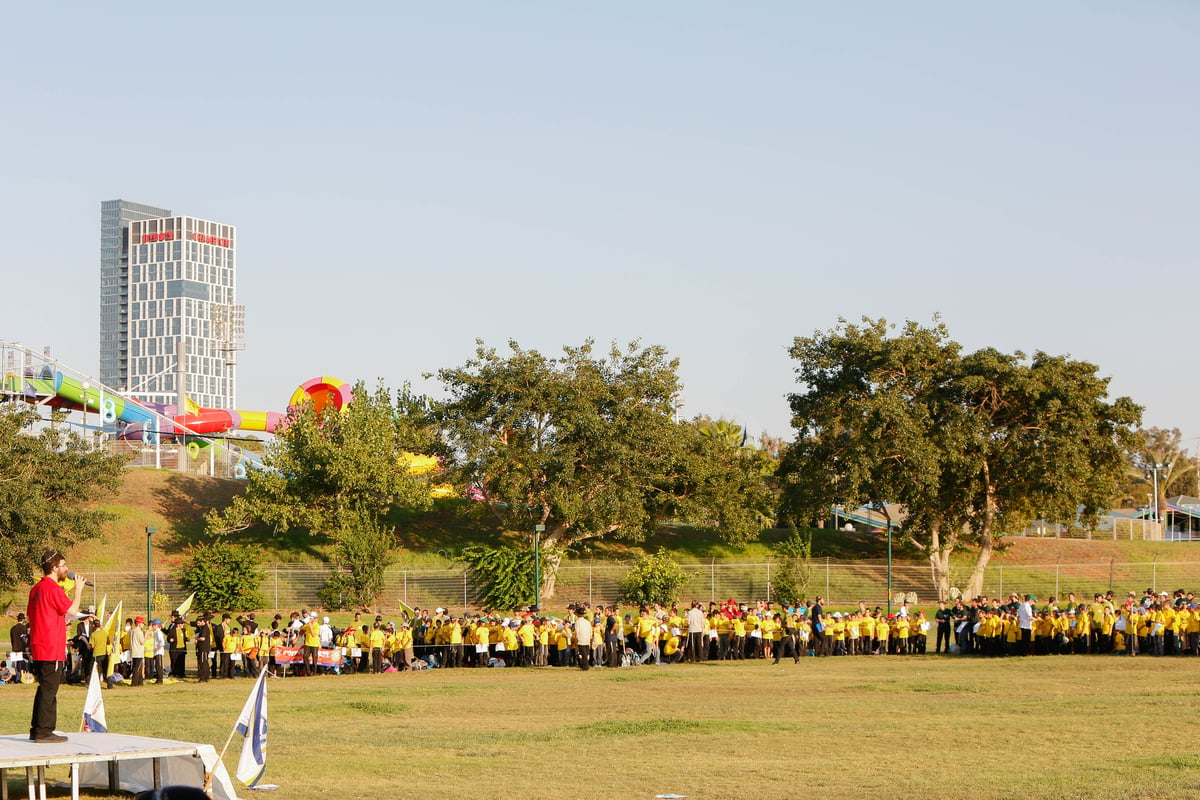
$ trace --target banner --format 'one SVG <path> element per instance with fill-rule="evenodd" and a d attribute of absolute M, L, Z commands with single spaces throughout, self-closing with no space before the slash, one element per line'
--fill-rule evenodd
<path fill-rule="evenodd" d="M 296 646 L 276 646 L 273 650 L 275 663 L 279 665 L 298 664 L 303 664 L 302 647 Z M 319 666 L 340 666 L 342 662 L 342 654 L 340 648 L 320 648 L 318 652 L 317 662 Z"/>

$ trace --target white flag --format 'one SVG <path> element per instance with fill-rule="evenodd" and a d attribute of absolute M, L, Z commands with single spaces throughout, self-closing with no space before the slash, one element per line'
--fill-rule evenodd
<path fill-rule="evenodd" d="M 89 685 L 83 709 L 84 731 L 104 733 L 108 732 L 100 679 L 97 667 L 93 664 Z"/>
<path fill-rule="evenodd" d="M 245 737 L 235 776 L 249 788 L 254 788 L 265 772 L 265 751 L 267 740 L 267 698 L 265 680 L 268 670 L 264 668 L 260 673 L 238 719 L 236 730 Z"/>

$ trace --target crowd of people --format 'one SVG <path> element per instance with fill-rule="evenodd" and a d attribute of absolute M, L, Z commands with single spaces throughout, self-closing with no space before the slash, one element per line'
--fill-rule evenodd
<path fill-rule="evenodd" d="M 689 607 L 646 605 L 624 614 L 618 606 L 577 604 L 558 617 L 527 610 L 505 614 L 417 608 L 393 622 L 356 613 L 351 623 L 338 628 L 316 610 L 301 609 L 260 624 L 255 613 L 241 615 L 202 613 L 190 620 L 176 612 L 167 620 L 127 617 L 113 642 L 90 608 L 82 611 L 68 642 L 67 681 L 86 681 L 94 663 L 111 682 L 145 683 L 192 677 L 200 681 L 257 675 L 263 667 L 285 676 L 475 667 L 614 667 L 691 661 L 765 659 L 777 663 L 809 657 L 946 654 L 990 657 L 1057 654 L 1200 655 L 1200 609 L 1193 594 L 1178 589 L 1173 595 L 1148 589 L 1119 601 L 1109 592 L 1085 601 L 1070 596 L 1041 603 L 1032 595 L 941 602 L 931 617 L 903 602 L 891 612 L 862 602 L 847 610 L 828 611 L 821 596 L 810 604 L 692 602 Z M 29 630 L 22 613 L 10 633 L 13 653 L 27 649 Z M 22 662 L 0 664 L 0 682 L 20 681 Z"/>

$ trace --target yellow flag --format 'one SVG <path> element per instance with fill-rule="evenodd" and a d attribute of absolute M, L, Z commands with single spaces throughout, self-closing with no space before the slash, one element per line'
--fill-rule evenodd
<path fill-rule="evenodd" d="M 400 610 L 409 620 L 415 619 L 415 612 L 412 607 L 402 601 L 397 600 L 397 603 Z"/>
<path fill-rule="evenodd" d="M 176 608 L 175 613 L 181 616 L 183 616 L 187 614 L 192 604 L 195 597 L 195 592 L 193 592 Z"/>
<path fill-rule="evenodd" d="M 96 618 L 97 624 L 102 625 L 105 620 L 105 615 L 107 599 L 107 594 L 103 595 L 103 596 L 97 611 Z"/>
<path fill-rule="evenodd" d="M 123 605 L 123 601 L 119 601 L 104 625 L 110 644 L 110 653 L 107 678 L 114 674 L 120 662 L 120 640 L 117 634 Z"/>

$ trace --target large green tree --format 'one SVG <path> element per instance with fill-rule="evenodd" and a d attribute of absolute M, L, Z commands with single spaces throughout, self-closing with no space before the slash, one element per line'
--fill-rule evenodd
<path fill-rule="evenodd" d="M 36 578 L 34 570 L 44 548 L 50 546 L 65 549 L 78 541 L 99 536 L 108 517 L 93 504 L 113 494 L 119 486 L 125 459 L 92 448 L 78 435 L 52 422 L 34 434 L 33 429 L 40 421 L 39 414 L 26 408 L 0 410 L 0 589 L 9 589 L 21 582 L 30 582 Z"/>
<path fill-rule="evenodd" d="M 1032 517 L 1085 525 L 1110 504 L 1125 465 L 1124 453 L 1134 440 L 1141 409 L 1126 397 L 1107 402 L 1107 379 L 1098 376 L 1096 365 L 1039 352 L 1029 359 L 1022 353 L 1007 354 L 988 348 L 966 355 L 940 323 L 928 328 L 909 322 L 898 332 L 884 320 L 864 319 L 861 326 L 842 322 L 835 329 L 796 339 L 791 351 L 803 390 L 790 397 L 797 438 L 784 455 L 785 509 L 795 515 L 824 519 L 832 503 L 846 505 L 900 503 L 906 512 L 901 531 L 928 556 L 940 595 L 948 594 L 950 554 L 968 545 L 976 549 L 976 561 L 965 590 L 968 595 L 979 594 L 988 562 L 1003 533 L 1021 529 Z"/>
<path fill-rule="evenodd" d="M 475 357 L 462 366 L 439 371 L 446 398 L 432 409 L 451 450 L 454 475 L 463 483 L 474 487 L 480 512 L 495 515 L 506 529 L 532 535 L 536 525 L 546 526 L 541 542 L 547 567 L 542 592 L 545 598 L 553 595 L 557 567 L 569 545 L 604 535 L 639 540 L 668 518 L 714 527 L 730 540 L 741 540 L 759 529 L 771 502 L 763 477 L 763 455 L 751 448 L 730 447 L 722 438 L 704 434 L 695 422 L 675 423 L 672 403 L 679 390 L 677 363 L 660 347 L 632 343 L 623 349 L 614 344 L 605 356 L 595 354 L 591 340 L 578 347 L 564 347 L 562 355 L 554 359 L 510 341 L 507 355 L 478 342 Z"/>
<path fill-rule="evenodd" d="M 227 508 L 209 515 L 208 530 L 219 535 L 264 522 L 280 532 L 295 528 L 326 536 L 335 543 L 332 566 L 339 591 L 349 606 L 370 603 L 382 587 L 382 569 L 388 564 L 395 545 L 395 530 L 384 521 L 393 506 L 423 509 L 431 506 L 429 475 L 415 474 L 408 469 L 413 454 L 431 454 L 436 446 L 432 428 L 428 425 L 424 400 L 403 389 L 393 396 L 382 385 L 370 392 L 359 382 L 344 409 L 327 406 L 319 411 L 308 402 L 292 409 L 285 426 L 266 449 L 262 469 L 249 472 L 247 490 Z"/>

